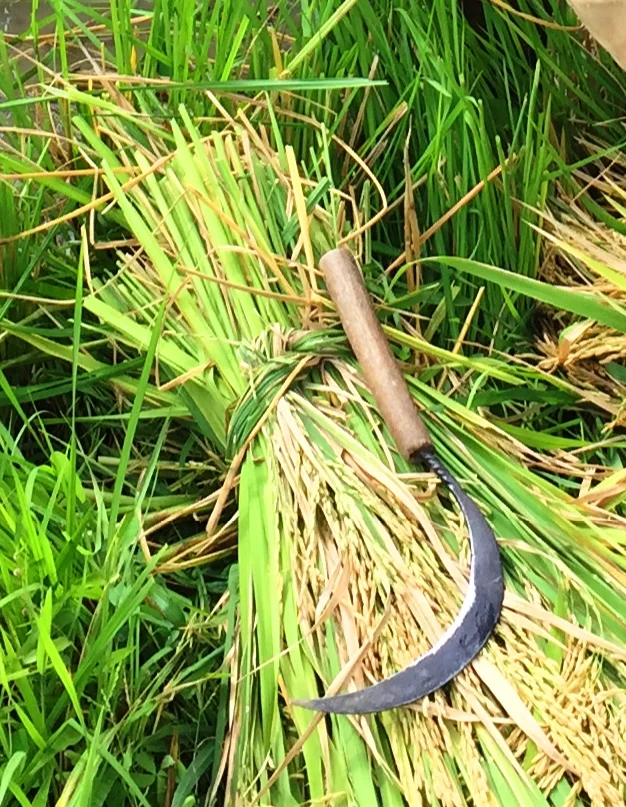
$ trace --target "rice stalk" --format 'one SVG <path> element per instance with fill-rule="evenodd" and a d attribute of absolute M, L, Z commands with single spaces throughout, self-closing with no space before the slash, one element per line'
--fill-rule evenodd
<path fill-rule="evenodd" d="M 368 718 L 319 718 L 291 705 L 292 698 L 312 697 L 339 680 L 357 688 L 388 675 L 424 652 L 459 611 L 469 558 L 464 523 L 430 476 L 411 471 L 397 456 L 340 334 L 334 327 L 315 266 L 321 252 L 344 237 L 359 251 L 363 242 L 345 225 L 350 197 L 335 189 L 329 175 L 310 177 L 289 151 L 277 153 L 243 120 L 202 139 L 182 108 L 183 128 L 171 123 L 175 149 L 164 157 L 165 144 L 152 156 L 148 147 L 102 151 L 105 180 L 139 247 L 120 251 L 116 276 L 97 280 L 83 304 L 113 344 L 144 353 L 148 348 L 161 301 L 167 302 L 156 358 L 155 386 L 179 393 L 199 431 L 233 461 L 195 560 L 210 559 L 226 518 L 225 508 L 236 491 L 239 593 L 235 648 L 228 661 L 231 678 L 230 723 L 213 795 L 224 787 L 228 804 L 245 805 L 345 804 L 540 805 L 570 787 L 574 804 L 615 805 L 624 796 L 626 757 L 623 746 L 626 627 L 622 618 L 626 584 L 623 545 L 613 539 L 626 525 L 620 513 L 579 502 L 529 466 L 538 461 L 477 412 L 414 378 L 410 383 L 442 456 L 489 517 L 502 543 L 508 594 L 501 625 L 479 660 L 448 688 L 409 708 Z M 438 349 L 443 365 L 482 372 L 481 362 Z M 124 139 L 124 120 L 110 120 L 106 134 L 115 145 Z M 121 182 L 115 169 L 140 167 L 145 179 Z M 487 370 L 522 382 L 512 369 L 491 360 Z M 397 344 L 403 335 L 388 327 Z"/>
<path fill-rule="evenodd" d="M 556 211 L 549 221 L 542 275 L 552 283 L 569 287 L 583 294 L 592 291 L 601 295 L 616 307 L 624 307 L 626 300 L 626 228 L 622 225 L 626 212 L 626 195 L 623 189 L 623 167 L 615 160 L 607 170 L 598 159 L 598 167 L 602 169 L 599 180 L 586 174 L 586 183 L 600 190 L 608 218 L 600 222 L 578 201 L 568 203 L 567 212 Z M 608 432 L 626 424 L 626 335 L 591 320 L 573 321 L 562 313 L 544 310 L 541 314 L 541 324 L 536 343 L 542 357 L 537 366 L 549 372 L 563 374 L 580 389 L 599 391 L 609 396 L 615 407 L 614 417 L 606 427 Z"/>

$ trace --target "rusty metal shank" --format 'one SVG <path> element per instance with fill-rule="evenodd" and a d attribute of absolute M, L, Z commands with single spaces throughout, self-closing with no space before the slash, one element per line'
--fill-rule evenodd
<path fill-rule="evenodd" d="M 465 601 L 456 619 L 432 649 L 400 672 L 363 690 L 318 699 L 295 701 L 296 705 L 328 713 L 365 714 L 386 710 L 414 702 L 435 691 L 450 681 L 470 663 L 485 645 L 500 617 L 504 592 L 501 561 L 495 536 L 478 508 L 436 456 L 429 434 L 419 415 L 407 386 L 377 319 L 359 268 L 350 252 L 344 249 L 335 249 L 325 254 L 319 262 L 327 285 L 363 374 L 401 454 L 409 461 L 425 465 L 438 475 L 457 501 L 468 524 L 471 558 L 469 583 Z"/>

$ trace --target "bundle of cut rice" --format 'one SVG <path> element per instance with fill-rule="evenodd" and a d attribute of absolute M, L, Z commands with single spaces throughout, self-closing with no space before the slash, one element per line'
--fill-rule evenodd
<path fill-rule="evenodd" d="M 145 353 L 158 326 L 155 383 L 181 395 L 196 425 L 230 464 L 202 540 L 176 549 L 164 571 L 207 558 L 229 524 L 224 506 L 237 501 L 238 599 L 233 650 L 225 661 L 228 720 L 216 740 L 223 747 L 213 795 L 233 805 L 546 805 L 621 804 L 626 783 L 625 717 L 626 631 L 623 620 L 626 582 L 618 540 L 626 524 L 617 514 L 583 505 L 528 468 L 542 459 L 476 413 L 414 378 L 408 380 L 442 457 L 485 512 L 501 542 L 508 589 L 501 624 L 479 659 L 448 687 L 414 706 L 366 718 L 322 717 L 292 706 L 292 700 L 339 688 L 362 687 L 395 671 L 425 652 L 457 614 L 465 590 L 468 555 L 465 524 L 430 475 L 411 472 L 397 455 L 334 317 L 316 266 L 321 252 L 343 240 L 360 255 L 372 222 L 363 222 L 353 197 L 336 189 L 328 167 L 326 133 L 320 128 L 320 161 L 299 167 L 288 145 L 275 152 L 262 130 L 256 131 L 242 115 L 202 138 L 183 109 L 170 139 L 153 128 L 130 150 L 127 115 L 106 119 L 106 146 L 83 121 L 81 133 L 102 159 L 107 184 L 136 241 L 119 252 L 119 272 L 104 284 L 94 284 L 84 303 L 114 344 Z M 427 352 L 445 367 L 522 383 L 505 364 L 451 353 L 387 327 L 394 344 Z"/>

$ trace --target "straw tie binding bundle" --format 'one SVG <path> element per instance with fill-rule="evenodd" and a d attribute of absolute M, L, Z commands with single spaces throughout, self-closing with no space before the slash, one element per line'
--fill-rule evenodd
<path fill-rule="evenodd" d="M 268 412 L 268 408 L 278 403 L 277 396 L 285 395 L 300 378 L 301 374 L 324 359 L 345 357 L 349 354 L 344 335 L 339 330 L 321 330 L 317 331 L 283 330 L 277 324 L 265 330 L 251 345 L 240 345 L 239 350 L 240 365 L 249 383 L 244 393 L 234 405 L 228 425 L 226 443 L 226 456 L 232 458 L 240 451 L 254 430 L 260 418 Z"/>

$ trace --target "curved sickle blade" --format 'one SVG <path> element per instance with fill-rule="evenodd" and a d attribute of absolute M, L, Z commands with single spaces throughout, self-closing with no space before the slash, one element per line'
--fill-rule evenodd
<path fill-rule="evenodd" d="M 299 706 L 328 713 L 343 714 L 368 714 L 413 703 L 448 683 L 473 660 L 488 640 L 500 616 L 504 593 L 501 561 L 495 536 L 477 506 L 463 491 L 458 483 L 430 449 L 421 451 L 413 458 L 427 464 L 441 479 L 456 499 L 467 521 L 472 556 L 468 591 L 461 610 L 456 619 L 432 649 L 403 670 L 383 681 L 360 691 L 318 699 L 293 702 Z"/>

